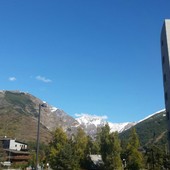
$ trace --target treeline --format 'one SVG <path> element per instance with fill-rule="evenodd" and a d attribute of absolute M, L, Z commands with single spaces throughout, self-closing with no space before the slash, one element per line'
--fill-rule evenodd
<path fill-rule="evenodd" d="M 45 166 L 48 162 L 52 169 L 59 170 L 89 170 L 93 169 L 104 170 L 119 170 L 126 169 L 130 170 L 149 169 L 159 170 L 164 169 L 169 169 L 170 167 L 169 155 L 165 151 L 160 149 L 156 146 L 154 144 L 148 147 L 141 147 L 139 139 L 137 134 L 135 128 L 132 128 L 129 136 L 125 141 L 120 141 L 119 137 L 117 132 L 110 132 L 110 128 L 107 123 L 97 134 L 95 140 L 85 134 L 85 133 L 80 127 L 77 131 L 77 134 L 69 138 L 66 134 L 61 128 L 57 128 L 53 134 L 53 138 L 48 147 L 43 147 L 40 151 L 40 157 L 39 159 Z M 101 155 L 102 159 L 99 163 L 94 165 L 92 160 L 88 159 L 90 155 Z"/>

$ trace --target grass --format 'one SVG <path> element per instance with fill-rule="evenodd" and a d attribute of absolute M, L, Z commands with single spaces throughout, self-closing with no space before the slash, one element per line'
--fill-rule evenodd
<path fill-rule="evenodd" d="M 37 124 L 38 122 L 36 117 L 34 117 L 38 114 L 35 105 L 28 95 L 25 95 L 25 93 L 15 93 L 8 91 L 7 90 L 3 99 L 3 102 L 0 103 L 0 136 L 1 138 L 5 136 L 9 137 L 10 138 L 15 138 L 24 142 L 34 142 L 36 141 L 37 133 Z M 42 125 L 40 125 L 40 141 L 44 143 L 48 143 L 51 139 L 51 133 L 47 128 Z"/>
<path fill-rule="evenodd" d="M 6 91 L 5 96 L 5 100 L 9 103 L 11 104 L 18 109 L 19 112 L 27 113 L 29 112 L 33 113 L 37 113 L 36 109 L 35 108 L 34 109 L 35 105 L 29 97 L 28 95 L 25 95 L 25 93 L 15 93 L 8 91 Z"/>

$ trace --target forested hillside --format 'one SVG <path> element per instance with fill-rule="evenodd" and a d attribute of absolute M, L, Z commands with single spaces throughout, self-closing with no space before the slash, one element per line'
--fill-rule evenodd
<path fill-rule="evenodd" d="M 148 146 L 154 144 L 160 147 L 165 149 L 166 146 L 167 148 L 167 126 L 166 115 L 165 111 L 161 111 L 163 112 L 158 113 L 143 121 L 142 121 L 133 127 L 137 128 L 136 129 L 137 134 L 138 134 L 141 146 Z M 120 134 L 120 137 L 122 140 L 126 140 L 130 133 L 130 129 Z"/>

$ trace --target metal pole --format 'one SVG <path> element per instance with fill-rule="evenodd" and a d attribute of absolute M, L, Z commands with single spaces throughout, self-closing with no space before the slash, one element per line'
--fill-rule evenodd
<path fill-rule="evenodd" d="M 41 109 L 41 104 L 39 104 L 39 110 L 38 121 L 37 134 L 37 138 L 36 151 L 36 170 L 38 170 L 38 161 L 39 147 L 39 135 L 40 127 L 40 123 Z"/>

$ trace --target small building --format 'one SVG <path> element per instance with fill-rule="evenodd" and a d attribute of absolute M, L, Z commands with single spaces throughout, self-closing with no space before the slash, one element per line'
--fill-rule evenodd
<path fill-rule="evenodd" d="M 17 141 L 13 139 L 9 139 L 5 138 L 0 140 L 2 143 L 3 148 L 6 149 L 14 150 L 19 151 L 25 151 L 23 150 L 27 151 L 28 149 L 28 145 L 25 143 Z"/>
<path fill-rule="evenodd" d="M 23 164 L 27 164 L 30 157 L 30 153 L 28 151 L 28 145 L 26 143 L 18 141 L 13 139 L 3 138 L 4 139 L 0 139 L 3 148 L 6 153 L 6 158 L 5 162 L 2 163 L 3 166 L 7 161 L 10 165 L 16 164 L 14 165 Z"/>

